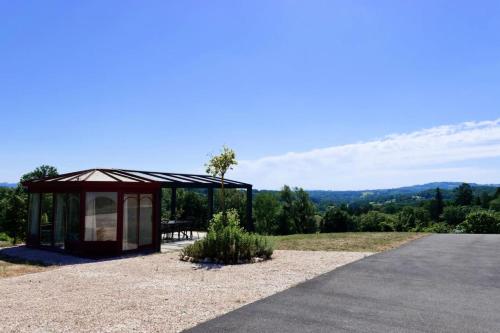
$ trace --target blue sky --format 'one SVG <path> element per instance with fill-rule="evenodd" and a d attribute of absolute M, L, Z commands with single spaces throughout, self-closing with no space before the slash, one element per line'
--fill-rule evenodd
<path fill-rule="evenodd" d="M 403 166 L 389 173 L 374 168 L 372 177 L 360 177 L 359 163 L 349 164 L 350 174 L 335 175 L 326 172 L 341 163 L 337 160 L 311 160 L 313 165 L 326 164 L 325 168 L 301 176 L 287 172 L 288 166 L 300 166 L 301 161 L 289 160 L 283 165 L 252 167 L 269 158 L 284 156 L 288 153 L 306 154 L 317 149 L 375 142 L 394 133 L 405 135 L 444 126 L 469 136 L 470 128 L 463 129 L 462 122 L 493 121 L 488 125 L 475 125 L 473 131 L 493 128 L 493 139 L 470 144 L 498 145 L 496 118 L 500 118 L 500 3 L 496 1 L 191 1 L 0 1 L 0 110 L 2 120 L 0 166 L 0 181 L 16 181 L 20 175 L 41 164 L 56 165 L 62 172 L 93 167 L 117 167 L 200 173 L 209 153 L 215 153 L 223 143 L 234 148 L 243 163 L 233 174 L 262 188 L 279 186 L 278 181 L 309 188 L 346 189 L 398 186 L 436 180 L 461 180 L 499 183 L 500 152 L 477 156 L 466 155 L 444 162 L 438 158 L 419 166 Z M 389 152 L 385 161 L 373 156 L 373 163 L 385 164 L 400 157 Z M 271 176 L 270 167 L 278 168 L 279 177 Z M 412 167 L 416 174 L 405 172 Z"/>

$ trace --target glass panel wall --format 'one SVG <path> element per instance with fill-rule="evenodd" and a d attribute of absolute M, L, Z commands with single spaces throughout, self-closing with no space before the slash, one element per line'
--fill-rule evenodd
<path fill-rule="evenodd" d="M 130 250 L 137 249 L 138 245 L 138 194 L 124 194 L 123 217 L 123 237 L 122 250 Z"/>
<path fill-rule="evenodd" d="M 54 230 L 54 245 L 57 247 L 64 248 L 65 240 L 74 241 L 79 240 L 80 228 L 80 193 L 57 193 L 55 196 L 55 207 Z"/>
<path fill-rule="evenodd" d="M 140 194 L 140 210 L 139 214 L 140 220 L 139 245 L 148 245 L 152 244 L 153 236 L 152 238 L 153 226 L 153 199 L 152 194 Z"/>
<path fill-rule="evenodd" d="M 117 192 L 87 192 L 86 195 L 85 228 L 85 241 L 117 241 Z"/>
<path fill-rule="evenodd" d="M 55 207 L 54 230 L 54 246 L 64 248 L 64 243 L 65 227 L 67 216 L 67 197 L 68 197 L 66 193 L 56 193 L 55 196 Z"/>
<path fill-rule="evenodd" d="M 32 237 L 37 237 L 39 236 L 40 208 L 40 193 L 30 193 L 29 196 L 29 214 L 28 218 L 29 228 L 29 235 Z"/>
<path fill-rule="evenodd" d="M 67 206 L 66 234 L 66 240 L 71 241 L 78 241 L 80 238 L 80 193 L 68 193 Z"/>
<path fill-rule="evenodd" d="M 29 193 L 29 200 L 28 231 L 30 237 L 35 238 L 40 237 L 40 245 L 53 246 L 64 248 L 65 240 L 79 240 L 80 230 L 80 193 Z"/>
<path fill-rule="evenodd" d="M 53 212 L 53 193 L 42 193 L 41 198 L 41 202 L 42 208 L 41 206 L 40 229 L 40 245 L 50 246 L 52 245 L 53 237 L 53 223 L 54 219 Z"/>

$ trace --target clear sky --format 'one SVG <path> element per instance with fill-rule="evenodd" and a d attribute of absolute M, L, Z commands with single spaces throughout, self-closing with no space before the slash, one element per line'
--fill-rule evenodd
<path fill-rule="evenodd" d="M 16 1 L 0 0 L 0 98 L 1 128 L 0 181 L 17 181 L 20 175 L 41 164 L 55 165 L 62 172 L 94 167 L 132 168 L 182 172 L 202 172 L 207 156 L 226 144 L 235 149 L 242 164 L 230 176 L 254 183 L 258 188 L 277 188 L 283 183 L 311 188 L 350 189 L 397 186 L 437 180 L 461 180 L 500 183 L 500 112 L 500 1 L 333 1 Z M 422 141 L 429 156 L 424 164 L 386 166 L 398 159 L 413 160 L 413 152 L 422 151 Z M 452 148 L 462 145 L 464 137 L 479 140 L 468 142 L 468 153 L 458 150 L 452 158 L 441 159 Z M 359 153 L 379 141 L 392 148 L 380 154 Z M 431 154 L 436 136 L 424 134 L 442 130 L 437 138 L 454 146 L 442 145 Z M 398 139 L 417 136 L 405 146 Z M 478 156 L 477 150 L 490 152 Z"/>

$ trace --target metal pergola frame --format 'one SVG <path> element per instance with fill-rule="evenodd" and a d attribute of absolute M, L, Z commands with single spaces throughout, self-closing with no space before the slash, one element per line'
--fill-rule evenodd
<path fill-rule="evenodd" d="M 171 188 L 171 216 L 175 216 L 175 211 L 177 192 L 177 188 L 207 188 L 208 196 L 209 219 L 213 214 L 214 210 L 213 189 L 221 189 L 221 178 L 208 175 L 162 172 L 121 169 L 96 168 L 62 174 L 57 176 L 31 180 L 23 183 L 30 193 L 45 193 L 80 192 L 83 199 L 85 192 L 98 191 L 118 192 L 120 199 L 123 193 L 131 191 L 153 193 L 154 197 L 154 250 L 161 251 L 161 212 L 162 188 Z M 252 185 L 229 179 L 224 179 L 224 188 L 233 189 L 246 189 L 246 230 L 254 231 L 252 215 Z M 80 225 L 84 224 L 84 201 L 81 199 L 81 212 Z M 118 211 L 118 219 L 122 222 L 122 213 Z M 117 233 L 122 233 L 120 225 Z M 119 202 L 118 210 L 123 206 Z M 80 241 L 84 243 L 83 236 Z"/>

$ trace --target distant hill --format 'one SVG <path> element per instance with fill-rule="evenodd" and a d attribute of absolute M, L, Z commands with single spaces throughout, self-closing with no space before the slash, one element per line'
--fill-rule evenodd
<path fill-rule="evenodd" d="M 17 184 L 13 183 L 0 183 L 0 187 L 7 187 L 12 188 L 17 186 Z"/>
<path fill-rule="evenodd" d="M 423 191 L 431 189 L 435 189 L 439 187 L 441 189 L 448 190 L 452 190 L 456 188 L 462 184 L 462 182 L 431 182 L 433 183 L 428 183 L 420 185 L 415 185 L 404 187 L 396 188 L 392 190 L 404 191 L 408 191 L 410 193 L 414 193 Z M 478 184 L 470 183 L 471 186 L 479 186 Z"/>
<path fill-rule="evenodd" d="M 435 193 L 435 189 L 439 187 L 442 191 L 444 199 L 452 199 L 454 196 L 453 190 L 462 184 L 462 182 L 435 182 L 425 184 L 402 187 L 398 188 L 355 191 L 308 191 L 312 201 L 317 203 L 326 202 L 324 201 L 339 203 L 350 203 L 358 201 L 373 202 L 384 202 L 393 200 L 401 202 L 410 200 L 423 199 L 429 199 L 434 197 Z M 493 193 L 499 185 L 485 185 L 469 183 L 477 196 L 484 191 Z"/>
<path fill-rule="evenodd" d="M 380 203 L 389 201 L 393 201 L 402 203 L 424 199 L 429 199 L 434 197 L 436 188 L 439 187 L 442 191 L 443 196 L 446 201 L 454 198 L 454 191 L 462 182 L 434 182 L 430 183 L 389 189 L 364 190 L 354 191 L 311 190 L 308 191 L 311 200 L 317 204 L 329 204 L 333 203 L 338 204 L 358 202 L 376 203 Z M 470 183 L 476 196 L 485 191 L 492 194 L 500 185 L 483 185 Z M 262 191 L 265 192 L 276 192 L 274 191 Z"/>

